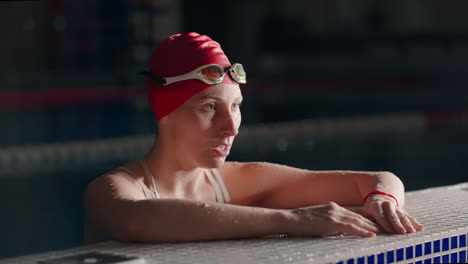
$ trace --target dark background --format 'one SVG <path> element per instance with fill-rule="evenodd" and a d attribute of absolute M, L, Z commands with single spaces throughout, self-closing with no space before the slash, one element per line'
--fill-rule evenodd
<path fill-rule="evenodd" d="M 155 122 L 146 98 L 144 79 L 136 73 L 146 68 L 149 56 L 156 43 L 174 33 L 194 31 L 208 35 L 220 43 L 232 62 L 242 62 L 248 74 L 248 84 L 244 86 L 243 127 L 229 160 L 257 160 L 275 162 L 312 169 L 389 170 L 400 176 L 409 190 L 459 183 L 468 180 L 467 145 L 468 95 L 467 86 L 468 46 L 468 1 L 347 0 L 205 1 L 176 0 L 152 1 L 139 0 L 89 1 L 51 0 L 47 1 L 0 1 L 0 232 L 0 258 L 8 257 L 81 245 L 83 213 L 81 199 L 84 188 L 92 179 L 130 159 L 139 157 L 147 150 L 156 131 Z"/>

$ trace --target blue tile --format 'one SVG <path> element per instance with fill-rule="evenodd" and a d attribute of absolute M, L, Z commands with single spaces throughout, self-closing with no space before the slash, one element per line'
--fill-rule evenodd
<path fill-rule="evenodd" d="M 467 245 L 467 235 L 465 234 L 461 235 L 459 237 L 459 247 L 466 247 Z"/>
<path fill-rule="evenodd" d="M 433 247 L 434 245 L 433 249 L 434 253 L 440 252 L 441 248 L 440 244 L 440 240 L 435 240 L 433 243 Z"/>
<path fill-rule="evenodd" d="M 431 248 L 431 244 L 433 243 L 429 242 L 425 242 L 424 247 L 424 255 L 428 255 L 432 253 Z"/>
<path fill-rule="evenodd" d="M 393 263 L 394 261 L 394 251 L 392 250 L 393 251 L 388 251 L 387 254 L 387 263 Z"/>
<path fill-rule="evenodd" d="M 415 247 L 415 257 L 418 257 L 422 256 L 422 244 L 417 244 Z"/>
<path fill-rule="evenodd" d="M 367 263 L 370 264 L 375 264 L 375 255 L 369 255 L 367 258 Z"/>
<path fill-rule="evenodd" d="M 420 260 L 421 261 L 416 261 L 415 264 L 422 264 L 424 263 Z"/>
<path fill-rule="evenodd" d="M 424 262 L 424 264 L 431 264 L 432 263 L 432 259 L 428 258 L 430 259 L 425 259 Z"/>
<path fill-rule="evenodd" d="M 385 264 L 385 257 L 384 253 L 379 253 L 377 256 L 377 264 Z"/>
<path fill-rule="evenodd" d="M 342 261 L 338 262 L 335 264 L 344 264 L 344 262 Z"/>
<path fill-rule="evenodd" d="M 413 250 L 413 246 L 408 246 L 410 247 L 406 247 L 406 259 L 412 259 L 414 257 Z"/>
<path fill-rule="evenodd" d="M 451 253 L 451 262 L 454 263 L 458 263 L 458 254 L 456 252 L 452 252 L 454 253 Z"/>
<path fill-rule="evenodd" d="M 403 248 L 399 248 L 398 250 L 397 248 L 396 255 L 396 259 L 397 261 L 401 261 L 404 260 L 404 250 Z"/>
<path fill-rule="evenodd" d="M 467 251 L 465 250 L 461 251 L 459 253 L 459 262 L 462 263 L 466 263 L 467 261 L 467 254 L 466 256 Z"/>
<path fill-rule="evenodd" d="M 357 259 L 357 264 L 365 264 L 365 257 L 361 257 Z"/>
<path fill-rule="evenodd" d="M 347 264 L 354 264 L 355 262 L 355 260 L 353 259 L 348 259 L 347 262 Z"/>
<path fill-rule="evenodd" d="M 442 263 L 451 263 L 449 262 L 450 258 L 449 260 L 449 254 L 445 254 L 447 255 L 443 255 L 442 258 Z"/>
<path fill-rule="evenodd" d="M 442 241 L 442 250 L 445 251 L 449 250 L 449 238 L 444 238 Z"/>
<path fill-rule="evenodd" d="M 459 248 L 458 247 L 458 237 L 456 236 L 452 236 L 451 239 L 451 249 Z"/>
<path fill-rule="evenodd" d="M 437 256 L 433 258 L 433 262 L 434 264 L 438 264 L 441 263 L 441 257 L 439 256 Z"/>

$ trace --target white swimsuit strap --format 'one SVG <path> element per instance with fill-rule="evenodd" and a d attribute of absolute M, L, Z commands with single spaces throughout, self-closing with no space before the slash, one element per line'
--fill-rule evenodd
<path fill-rule="evenodd" d="M 219 169 L 212 169 L 213 173 L 216 177 L 218 181 L 224 196 L 224 199 L 225 203 L 231 203 L 231 199 L 226 187 L 222 178 L 218 170 Z"/>
<path fill-rule="evenodd" d="M 141 160 L 139 161 L 144 170 L 146 178 L 152 182 L 153 190 L 154 188 L 154 193 L 157 199 L 161 198 L 160 197 L 159 193 L 157 191 L 155 181 L 153 176 L 145 160 Z"/>
<path fill-rule="evenodd" d="M 212 171 L 208 169 L 205 171 L 208 178 L 211 184 L 215 190 L 216 198 L 217 202 L 222 203 L 224 203 L 225 202 L 223 196 L 223 195 L 218 183 L 216 181 L 211 174 L 212 174 Z"/>
<path fill-rule="evenodd" d="M 145 195 L 146 199 L 154 199 L 156 198 L 154 193 L 144 184 L 143 179 L 143 178 L 139 177 L 141 178 L 136 179 L 137 183 L 139 184 L 143 191 Z M 133 171 L 126 167 L 122 166 L 118 168 L 117 169 L 117 170 L 121 170 L 126 172 L 133 177 L 135 177 Z"/>

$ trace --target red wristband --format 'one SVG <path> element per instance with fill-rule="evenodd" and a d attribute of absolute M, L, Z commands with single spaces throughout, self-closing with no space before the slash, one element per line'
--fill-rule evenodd
<path fill-rule="evenodd" d="M 366 195 L 364 199 L 364 203 L 365 203 L 368 197 L 374 194 L 377 194 L 384 195 L 388 196 L 392 198 L 396 201 L 396 205 L 399 206 L 398 201 L 393 195 L 380 191 L 376 190 L 374 191 L 373 191 Z"/>

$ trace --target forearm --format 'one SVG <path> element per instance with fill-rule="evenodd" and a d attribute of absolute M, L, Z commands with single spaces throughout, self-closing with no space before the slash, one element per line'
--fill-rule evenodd
<path fill-rule="evenodd" d="M 286 220 L 286 213 L 280 210 L 215 203 L 206 203 L 197 201 L 173 199 L 161 199 L 159 200 L 145 200 L 133 202 L 125 211 L 127 223 L 123 223 L 125 232 L 122 238 L 124 240 L 146 242 L 166 242 L 229 239 L 255 237 L 281 233 Z"/>
<path fill-rule="evenodd" d="M 393 174 L 389 172 L 376 172 L 363 175 L 359 175 L 355 178 L 357 187 L 360 193 L 363 198 L 371 192 L 376 190 L 387 193 L 393 195 L 397 199 L 399 206 L 403 207 L 405 203 L 405 193 L 404 186 L 402 182 L 398 177 Z"/>

